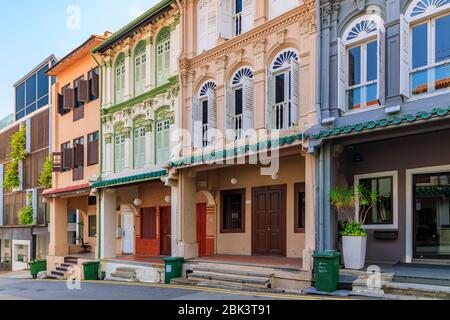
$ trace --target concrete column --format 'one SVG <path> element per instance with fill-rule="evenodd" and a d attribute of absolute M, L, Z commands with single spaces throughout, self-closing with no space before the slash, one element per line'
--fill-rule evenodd
<path fill-rule="evenodd" d="M 111 189 L 105 189 L 101 191 L 100 199 L 101 197 L 100 206 L 100 234 L 100 259 L 116 258 L 116 227 L 117 229 L 116 220 L 116 194 L 115 190 Z"/>
<path fill-rule="evenodd" d="M 268 19 L 268 1 L 266 1 L 254 0 L 254 10 L 255 14 L 254 15 L 255 23 L 255 27 L 259 26 L 265 23 Z"/>
<path fill-rule="evenodd" d="M 131 79 L 133 79 L 132 74 L 132 70 L 135 69 L 131 67 L 131 54 L 130 49 L 128 49 L 125 55 L 125 76 L 124 95 L 124 101 L 129 100 L 131 97 Z"/>
<path fill-rule="evenodd" d="M 105 83 L 106 89 L 106 101 L 105 105 L 107 109 L 108 108 L 111 107 L 112 103 L 113 82 L 112 79 L 112 62 L 110 61 L 108 61 L 106 67 L 106 79 Z"/>
<path fill-rule="evenodd" d="M 255 108 L 254 109 L 254 126 L 255 130 L 261 129 L 265 128 L 265 117 L 266 99 L 265 76 L 265 71 L 261 70 L 260 72 L 255 73 L 254 78 L 254 100 L 255 98 L 254 104 Z"/>
<path fill-rule="evenodd" d="M 109 135 L 104 138 L 104 142 L 103 161 L 103 172 L 107 174 L 108 174 L 112 173 L 113 168 L 112 164 L 113 154 L 112 155 L 113 148 L 112 139 L 112 135 Z"/>
<path fill-rule="evenodd" d="M 171 240 L 172 256 L 179 256 L 178 245 L 180 237 L 181 213 L 178 203 L 179 193 L 178 181 L 171 181 Z"/>
<path fill-rule="evenodd" d="M 196 223 L 196 205 L 195 201 L 196 197 L 196 178 L 190 177 L 186 172 L 180 173 L 178 200 L 178 204 L 181 209 L 181 227 L 177 253 L 186 259 L 198 257 L 198 249 Z"/>
<path fill-rule="evenodd" d="M 67 199 L 61 198 L 56 199 L 52 199 L 50 205 L 50 237 L 49 252 L 49 256 L 64 256 L 68 254 L 67 229 L 68 220 L 67 219 Z"/>
<path fill-rule="evenodd" d="M 315 159 L 314 155 L 309 154 L 305 154 L 305 184 L 306 188 L 305 192 L 306 196 L 306 204 L 305 227 L 305 248 L 303 252 L 303 269 L 308 270 L 312 270 L 313 266 L 313 260 L 312 256 L 316 248 L 316 219 L 315 190 L 316 186 L 315 173 Z"/>
<path fill-rule="evenodd" d="M 152 70 L 153 52 L 153 41 L 152 37 L 149 37 L 146 41 L 146 68 L 145 66 L 146 72 L 145 87 L 145 91 L 149 91 L 154 88 L 153 74 Z"/>
<path fill-rule="evenodd" d="M 126 133 L 124 146 L 125 150 L 124 167 L 124 171 L 133 169 L 133 147 L 132 136 L 131 127 Z"/>

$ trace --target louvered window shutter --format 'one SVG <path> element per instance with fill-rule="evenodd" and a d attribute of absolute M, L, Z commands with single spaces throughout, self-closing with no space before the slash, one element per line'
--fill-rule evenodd
<path fill-rule="evenodd" d="M 91 95 L 95 97 L 95 98 L 99 98 L 99 77 L 97 73 L 93 70 L 92 71 L 92 82 L 91 91 Z"/>
<path fill-rule="evenodd" d="M 227 139 L 232 140 L 234 139 L 235 135 L 235 127 L 233 123 L 233 119 L 235 114 L 233 106 L 234 105 L 233 100 L 233 91 L 231 87 L 227 85 L 226 87 L 225 94 L 225 113 L 226 111 L 225 119 L 225 123 L 226 135 Z"/>
<path fill-rule="evenodd" d="M 299 92 L 300 88 L 300 68 L 299 63 L 296 59 L 292 59 L 291 66 L 291 104 L 290 117 L 289 126 L 295 126 L 299 124 L 299 100 L 300 96 Z"/>
<path fill-rule="evenodd" d="M 63 115 L 65 114 L 64 105 L 64 97 L 63 95 L 58 93 L 57 96 L 58 113 L 61 115 Z"/>
<path fill-rule="evenodd" d="M 210 3 L 208 6 L 207 28 L 208 31 L 207 36 L 208 41 L 207 42 L 207 49 L 210 49 L 216 46 L 216 44 L 218 37 L 218 31 L 217 33 L 218 27 L 218 20 L 217 15 L 218 17 L 217 11 L 218 9 L 216 5 L 218 3 L 214 1 L 210 1 Z"/>
<path fill-rule="evenodd" d="M 385 70 L 384 66 L 385 60 L 385 33 L 380 30 L 378 30 L 378 67 L 377 98 L 379 102 L 380 106 L 384 100 L 385 90 Z"/>
<path fill-rule="evenodd" d="M 243 77 L 242 83 L 243 87 L 243 127 L 244 133 L 249 130 L 254 128 L 254 95 L 253 80 L 247 77 Z"/>
<path fill-rule="evenodd" d="M 220 33 L 222 38 L 227 39 L 231 39 L 232 37 L 232 1 L 230 0 L 220 0 Z"/>
<path fill-rule="evenodd" d="M 84 102 L 88 102 L 90 101 L 89 86 L 89 81 L 87 80 L 80 80 L 78 86 L 78 92 L 77 90 L 78 96 L 78 101 Z"/>
<path fill-rule="evenodd" d="M 52 155 L 53 172 L 61 172 L 62 170 L 62 161 L 61 163 L 62 157 L 62 153 L 58 152 L 54 152 Z"/>
<path fill-rule="evenodd" d="M 67 148 L 63 150 L 63 169 L 68 170 L 70 170 L 74 168 L 74 149 L 72 148 Z"/>
<path fill-rule="evenodd" d="M 242 20 L 242 28 L 243 32 L 246 32 L 252 29 L 254 24 L 254 0 L 241 0 L 243 1 Z"/>
<path fill-rule="evenodd" d="M 208 93 L 208 134 L 207 138 L 209 142 L 212 142 L 215 138 L 215 129 L 217 129 L 217 113 L 216 98 L 216 94 L 215 90 L 209 90 Z"/>
<path fill-rule="evenodd" d="M 65 110 L 73 110 L 75 106 L 75 90 L 71 88 L 65 88 L 63 94 L 63 105 Z"/>
<path fill-rule="evenodd" d="M 400 94 L 408 98 L 410 95 L 410 50 L 410 33 L 409 24 L 403 14 L 400 17 Z"/>
<path fill-rule="evenodd" d="M 196 97 L 191 97 L 191 126 L 192 142 L 194 147 L 197 148 L 201 148 L 202 146 L 202 125 L 200 113 L 200 103 L 198 98 Z"/>
<path fill-rule="evenodd" d="M 275 87 L 274 78 L 272 73 L 268 68 L 267 72 L 266 85 L 266 98 L 265 115 L 266 129 L 273 129 L 274 127 L 274 121 L 273 114 L 274 116 L 275 96 Z"/>
<path fill-rule="evenodd" d="M 197 50 L 199 54 L 206 50 L 208 45 L 208 5 L 204 5 L 203 7 L 198 9 L 197 33 Z"/>
<path fill-rule="evenodd" d="M 337 106 L 342 112 L 346 112 L 346 92 L 347 80 L 346 82 L 347 68 L 345 46 L 341 38 L 338 38 L 337 42 L 338 64 L 338 97 Z"/>
<path fill-rule="evenodd" d="M 77 144 L 74 149 L 74 153 L 75 157 L 74 162 L 74 166 L 84 166 L 84 145 L 80 144 Z"/>

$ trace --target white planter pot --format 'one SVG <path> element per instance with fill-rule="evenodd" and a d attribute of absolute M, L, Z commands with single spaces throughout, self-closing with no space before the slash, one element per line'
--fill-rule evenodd
<path fill-rule="evenodd" d="M 365 264 L 367 238 L 359 237 L 352 237 L 344 236 L 342 238 L 343 244 L 343 248 L 344 264 L 346 269 L 360 270 L 364 268 Z"/>

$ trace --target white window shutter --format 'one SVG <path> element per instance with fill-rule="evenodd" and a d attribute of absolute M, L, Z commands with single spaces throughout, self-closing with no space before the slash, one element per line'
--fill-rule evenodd
<path fill-rule="evenodd" d="M 162 135 L 162 159 L 161 163 L 165 163 L 170 160 L 170 129 L 168 129 L 165 127 L 164 127 Z M 166 119 L 165 124 L 166 125 L 168 121 Z"/>
<path fill-rule="evenodd" d="M 268 69 L 267 68 L 266 89 L 266 98 L 265 115 L 266 129 L 273 129 L 274 127 L 274 121 L 273 116 L 274 112 L 273 112 L 275 104 L 275 87 L 274 78 L 272 72 Z"/>
<path fill-rule="evenodd" d="M 300 65 L 298 61 L 292 58 L 291 67 L 291 91 L 292 95 L 291 100 L 291 126 L 297 126 L 299 123 L 299 111 L 300 89 Z"/>
<path fill-rule="evenodd" d="M 170 49 L 172 50 L 166 50 L 164 53 L 164 75 L 162 81 L 164 84 L 169 79 L 170 71 L 171 56 L 171 52 L 175 52 L 175 49 Z M 171 45 L 171 42 L 170 43 Z"/>
<path fill-rule="evenodd" d="M 216 44 L 218 36 L 218 31 L 217 33 L 218 27 L 218 11 L 217 2 L 211 0 L 209 6 L 208 4 L 207 25 L 207 48 L 205 49 L 210 49 L 216 46 Z"/>
<path fill-rule="evenodd" d="M 243 128 L 244 132 L 250 129 L 254 129 L 254 95 L 253 80 L 247 77 L 243 77 L 242 83 L 243 85 Z"/>
<path fill-rule="evenodd" d="M 347 73 L 346 66 L 346 57 L 345 46 L 341 38 L 338 38 L 337 43 L 338 65 L 338 95 L 337 93 L 338 99 L 337 106 L 342 112 L 346 112 L 346 82 L 347 84 L 346 77 Z"/>
<path fill-rule="evenodd" d="M 199 5 L 197 11 L 198 9 L 197 15 L 198 13 L 197 30 L 197 50 L 199 54 L 206 50 L 208 45 L 208 7 L 209 6 L 205 5 L 200 8 L 200 6 Z"/>
<path fill-rule="evenodd" d="M 380 30 L 378 30 L 378 79 L 377 86 L 378 84 L 377 93 L 377 98 L 381 106 L 382 102 L 383 103 L 385 96 L 385 69 L 384 65 L 385 61 L 385 33 Z"/>
<path fill-rule="evenodd" d="M 242 21 L 242 32 L 246 32 L 252 29 L 254 24 L 254 0 L 243 0 Z"/>
<path fill-rule="evenodd" d="M 191 97 L 191 132 L 192 138 L 191 136 L 193 146 L 196 148 L 201 148 L 202 146 L 202 124 L 200 120 L 200 106 L 199 99 L 196 97 Z"/>
<path fill-rule="evenodd" d="M 409 24 L 403 14 L 400 17 L 400 94 L 406 97 L 410 97 L 410 87 L 409 82 L 410 74 L 409 76 L 410 68 L 410 55 L 409 51 L 410 47 L 410 35 Z"/>
<path fill-rule="evenodd" d="M 220 0 L 220 36 L 225 39 L 231 39 L 232 37 L 232 1 L 230 0 Z"/>
<path fill-rule="evenodd" d="M 216 94 L 215 90 L 209 90 L 208 93 L 208 134 L 207 138 L 209 142 L 210 142 L 214 141 L 215 137 L 215 129 L 217 129 L 217 111 L 216 98 Z"/>
<path fill-rule="evenodd" d="M 158 86 L 162 84 L 164 76 L 164 54 L 163 52 L 159 52 L 157 55 L 157 84 Z M 159 45 L 162 46 L 164 45 Z M 160 50 L 162 49 L 157 49 Z"/>
<path fill-rule="evenodd" d="M 234 139 L 234 135 L 229 133 L 232 131 L 230 130 L 234 130 L 233 118 L 234 114 L 233 101 L 233 91 L 232 89 L 228 84 L 225 89 L 225 132 L 227 139 L 231 140 Z"/>

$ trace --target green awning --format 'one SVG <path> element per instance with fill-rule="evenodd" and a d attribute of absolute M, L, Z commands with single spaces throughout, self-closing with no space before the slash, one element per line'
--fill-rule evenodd
<path fill-rule="evenodd" d="M 97 182 L 91 185 L 91 188 L 97 188 L 97 189 L 110 187 L 123 185 L 144 182 L 159 179 L 168 175 L 167 170 L 158 171 L 152 172 L 131 176 L 113 179 L 109 180 L 105 180 Z"/>

